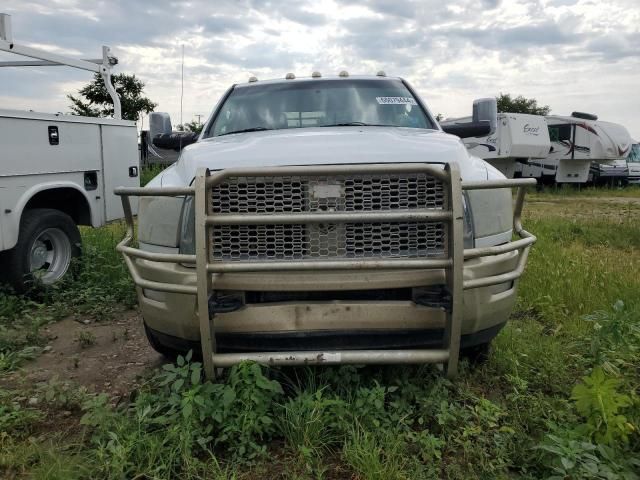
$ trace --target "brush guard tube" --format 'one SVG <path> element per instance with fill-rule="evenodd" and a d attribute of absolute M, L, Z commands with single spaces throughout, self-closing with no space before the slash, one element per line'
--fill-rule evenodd
<path fill-rule="evenodd" d="M 385 364 L 441 363 L 448 378 L 457 376 L 463 308 L 463 290 L 494 285 L 518 279 L 523 273 L 531 246 L 537 238 L 522 227 L 521 218 L 526 186 L 535 186 L 536 179 L 509 179 L 462 183 L 457 162 L 443 165 L 429 164 L 353 165 L 296 167 L 233 168 L 214 172 L 199 168 L 193 187 L 142 188 L 117 188 L 114 192 L 122 198 L 127 228 L 125 237 L 116 247 L 122 253 L 137 288 L 196 295 L 204 369 L 208 378 L 215 378 L 215 368 L 227 367 L 248 360 L 271 365 Z M 210 301 L 213 295 L 212 274 L 228 272 L 265 272 L 355 270 L 361 269 L 444 269 L 447 289 L 451 299 L 445 323 L 443 349 L 361 350 L 217 353 L 214 331 L 216 315 L 211 310 Z M 244 261 L 211 261 L 211 228 L 215 225 L 308 224 L 322 223 L 377 222 L 448 222 L 445 256 L 438 258 L 399 258 L 324 260 Z M 375 211 L 251 214 L 213 214 L 209 207 L 213 187 L 232 177 L 321 176 L 376 173 L 383 174 L 427 174 L 442 181 L 447 191 L 448 200 L 442 210 L 425 208 L 383 212 Z M 131 247 L 135 237 L 134 223 L 129 196 L 182 196 L 195 195 L 196 255 L 152 253 Z M 463 249 L 463 190 L 510 188 L 518 187 L 514 208 L 513 229 L 519 239 L 500 246 Z M 196 264 L 196 286 L 157 282 L 142 278 L 135 263 L 136 258 L 159 262 Z M 464 260 L 516 251 L 520 252 L 518 263 L 513 271 L 498 275 L 464 281 L 463 276 Z"/>

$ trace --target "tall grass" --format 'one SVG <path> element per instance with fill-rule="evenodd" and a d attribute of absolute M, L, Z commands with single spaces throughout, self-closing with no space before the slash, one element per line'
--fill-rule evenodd
<path fill-rule="evenodd" d="M 146 166 L 142 168 L 141 172 L 140 181 L 140 186 L 144 187 L 147 184 L 167 167 L 166 165 L 152 164 Z"/>
<path fill-rule="evenodd" d="M 164 369 L 129 401 L 115 407 L 90 395 L 84 405 L 86 436 L 52 445 L 45 440 L 28 440 L 46 414 L 46 405 L 28 406 L 20 397 L 28 398 L 32 393 L 0 394 L 0 416 L 9 419 L 0 443 L 0 474 L 55 472 L 77 478 L 399 478 L 495 479 L 580 478 L 638 478 L 640 451 L 640 404 L 638 400 L 640 361 L 640 236 L 635 209 L 621 215 L 610 205 L 595 204 L 586 216 L 573 198 L 544 193 L 549 197 L 528 205 L 524 225 L 540 238 L 533 248 L 525 274 L 519 284 L 519 299 L 512 319 L 494 342 L 487 362 L 477 367 L 462 363 L 460 376 L 453 383 L 443 379 L 434 367 L 353 367 L 270 370 L 247 364 L 233 369 L 216 383 L 202 382 L 200 365 L 183 360 Z M 14 322 L 30 325 L 74 311 L 96 314 L 107 305 L 132 305 L 135 301 L 134 290 L 120 258 L 112 249 L 123 231 L 118 223 L 104 229 L 84 231 L 87 262 L 79 278 L 40 298 L 15 297 L 5 292 L 0 298 L 1 341 Z M 608 405 L 620 405 L 607 416 L 583 407 L 591 404 L 605 391 Z M 623 434 L 603 436 L 602 418 L 621 420 Z M 36 327 L 27 330 L 16 344 L 23 348 L 38 340 Z"/>
<path fill-rule="evenodd" d="M 534 193 L 530 192 L 536 197 L 556 198 L 561 197 L 625 197 L 640 198 L 640 185 L 630 185 L 622 187 L 618 186 L 597 186 L 577 184 L 573 185 L 568 184 L 560 185 L 546 186 Z"/>

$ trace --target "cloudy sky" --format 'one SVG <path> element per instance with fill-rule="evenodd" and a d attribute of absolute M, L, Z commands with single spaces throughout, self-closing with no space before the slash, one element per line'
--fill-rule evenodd
<path fill-rule="evenodd" d="M 226 87 L 254 75 L 262 79 L 283 77 L 288 71 L 307 77 L 314 69 L 330 75 L 345 69 L 354 74 L 370 74 L 379 70 L 408 79 L 436 113 L 452 116 L 469 115 L 473 99 L 505 92 L 533 97 L 557 114 L 567 114 L 575 110 L 596 113 L 600 118 L 624 124 L 635 138 L 640 140 L 640 2 L 636 0 L 501 0 L 361 0 L 194 0 L 187 2 L 164 0 L 23 0 L 0 5 L 0 11 L 12 14 L 14 41 L 83 58 L 98 58 L 102 44 L 110 45 L 120 62 L 116 72 L 134 73 L 145 82 L 147 95 L 178 124 L 180 108 L 180 64 L 182 44 L 185 52 L 183 121 L 191 121 L 198 115 L 207 116 Z M 0 107 L 68 112 L 67 93 L 73 93 L 90 79 L 90 73 L 64 68 L 0 68 Z"/>

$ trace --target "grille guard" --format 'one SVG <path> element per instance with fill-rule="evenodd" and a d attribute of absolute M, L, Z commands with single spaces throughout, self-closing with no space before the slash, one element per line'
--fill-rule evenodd
<path fill-rule="evenodd" d="M 205 373 L 208 378 L 214 378 L 216 368 L 231 366 L 245 360 L 251 360 L 271 365 L 344 364 L 367 363 L 373 364 L 444 363 L 447 377 L 453 377 L 457 374 L 463 306 L 463 291 L 516 280 L 522 275 L 531 245 L 536 241 L 536 237 L 522 228 L 521 217 L 526 187 L 537 184 L 535 179 L 511 179 L 474 182 L 461 182 L 458 164 L 451 163 L 443 166 L 430 164 L 352 165 L 295 167 L 234 168 L 213 172 L 203 168 L 198 170 L 194 187 L 140 188 L 116 188 L 114 194 L 121 196 L 127 227 L 125 238 L 115 248 L 122 254 L 136 286 L 166 292 L 196 295 Z M 444 269 L 447 288 L 451 296 L 451 307 L 445 323 L 444 349 L 369 350 L 347 350 L 324 352 L 277 352 L 217 353 L 214 331 L 215 317 L 209 310 L 213 273 L 250 272 L 358 270 L 359 269 Z M 398 222 L 447 222 L 446 255 L 442 258 L 351 258 L 340 260 L 289 259 L 278 261 L 212 261 L 211 229 L 216 225 L 239 225 Z M 443 181 L 449 201 L 442 209 L 417 208 L 410 211 L 368 211 L 256 214 L 223 214 L 211 212 L 211 193 L 214 187 L 231 177 L 323 176 L 357 174 L 409 174 L 424 173 Z M 195 196 L 196 255 L 152 253 L 132 247 L 135 235 L 134 222 L 129 196 L 184 196 Z M 468 249 L 463 249 L 463 190 L 510 188 L 518 187 L 513 214 L 513 230 L 520 238 L 503 245 Z M 141 277 L 135 263 L 136 258 L 158 262 L 196 264 L 197 286 L 155 282 Z M 465 259 L 499 255 L 516 250 L 520 252 L 516 268 L 508 273 L 468 280 L 463 280 L 463 264 Z"/>

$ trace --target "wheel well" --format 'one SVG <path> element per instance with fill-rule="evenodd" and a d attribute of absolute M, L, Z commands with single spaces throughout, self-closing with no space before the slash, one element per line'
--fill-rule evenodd
<path fill-rule="evenodd" d="M 24 211 L 36 208 L 48 208 L 60 210 L 70 216 L 77 225 L 91 225 L 91 211 L 88 202 L 81 192 L 73 188 L 53 188 L 38 192 L 29 200 L 25 206 Z"/>

